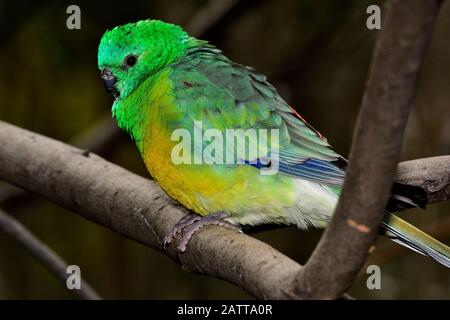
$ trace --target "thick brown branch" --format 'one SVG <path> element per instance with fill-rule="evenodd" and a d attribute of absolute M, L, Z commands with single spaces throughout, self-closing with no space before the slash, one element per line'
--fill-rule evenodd
<path fill-rule="evenodd" d="M 0 209 L 0 232 L 4 233 L 13 239 L 27 250 L 65 286 L 68 275 L 66 272 L 68 264 L 64 261 L 46 245 L 33 235 L 28 229 L 15 219 Z M 81 289 L 77 290 L 73 290 L 73 293 L 82 299 L 95 300 L 101 299 L 92 287 L 87 283 L 83 279 Z"/>
<path fill-rule="evenodd" d="M 161 250 L 163 237 L 174 224 L 181 218 L 185 211 L 169 198 L 155 183 L 127 171 L 93 154 L 88 155 L 81 150 L 25 130 L 0 122 L 0 178 L 27 190 L 41 195 L 93 221 L 156 249 Z M 166 253 L 180 263 L 183 268 L 192 272 L 204 273 L 231 281 L 258 298 L 283 298 L 283 288 L 288 287 L 300 266 L 295 262 L 262 242 L 248 236 L 215 226 L 210 226 L 200 231 L 192 240 L 186 252 L 179 257 L 174 250 Z"/>
<path fill-rule="evenodd" d="M 161 251 L 163 235 L 185 214 L 185 210 L 181 208 L 173 201 L 153 182 L 136 175 L 93 154 L 86 154 L 81 150 L 0 121 L 0 179 L 45 197 L 87 218 L 134 240 Z M 239 286 L 257 298 L 267 298 L 276 299 L 287 298 L 286 292 L 291 292 L 294 279 L 301 268 L 299 264 L 267 245 L 251 237 L 216 226 L 210 226 L 202 229 L 193 237 L 185 253 L 178 256 L 174 250 L 166 253 L 180 263 L 183 268 L 189 271 L 206 274 L 225 279 Z M 410 179 L 420 183 L 414 174 L 409 173 Z M 428 170 L 438 171 L 440 167 L 434 168 Z M 422 182 L 426 187 L 426 179 Z"/>
<path fill-rule="evenodd" d="M 296 298 L 315 299 L 334 299 L 343 294 L 350 286 L 367 257 L 369 249 L 376 239 L 378 227 L 383 217 L 401 150 L 404 132 L 410 107 L 414 94 L 417 75 L 423 56 L 431 35 L 434 21 L 442 1 L 438 0 L 412 0 L 406 1 L 392 0 L 384 13 L 385 21 L 375 50 L 370 74 L 355 131 L 348 170 L 342 194 L 335 213 L 321 240 L 304 268 L 299 272 L 296 289 L 293 294 Z"/>

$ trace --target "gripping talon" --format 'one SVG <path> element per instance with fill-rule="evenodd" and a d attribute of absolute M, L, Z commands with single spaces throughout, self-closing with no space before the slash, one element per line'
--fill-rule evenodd
<path fill-rule="evenodd" d="M 204 227 L 208 225 L 217 225 L 225 227 L 242 233 L 239 227 L 228 222 L 221 220 L 213 215 L 211 216 L 202 217 L 199 221 L 195 222 L 183 230 L 183 236 L 177 247 L 181 253 L 185 252 L 188 244 L 193 235 L 199 230 Z"/>
<path fill-rule="evenodd" d="M 190 214 L 182 218 L 169 232 L 165 237 L 163 242 L 164 250 L 174 240 L 179 233 L 183 232 L 183 234 L 179 244 L 178 244 L 177 248 L 181 253 L 185 252 L 188 244 L 193 235 L 200 229 L 205 226 L 210 225 L 219 225 L 242 233 L 242 230 L 237 226 L 229 222 L 222 220 L 228 217 L 228 215 L 222 212 L 202 217 L 194 214 Z"/>
<path fill-rule="evenodd" d="M 181 218 L 168 233 L 164 238 L 163 243 L 163 248 L 166 249 L 176 237 L 177 235 L 183 231 L 183 229 L 201 219 L 201 217 L 197 215 L 193 214 L 188 214 Z"/>

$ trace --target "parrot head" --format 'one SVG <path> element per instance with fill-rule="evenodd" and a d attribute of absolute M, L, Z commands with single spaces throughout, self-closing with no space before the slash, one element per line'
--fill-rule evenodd
<path fill-rule="evenodd" d="M 190 38 L 186 32 L 178 26 L 157 20 L 143 20 L 138 22 L 116 27 L 106 32 L 102 37 L 98 51 L 98 65 L 106 90 L 113 95 L 116 100 L 125 98 L 137 88 L 146 79 L 172 63 L 184 55 L 188 47 Z"/>

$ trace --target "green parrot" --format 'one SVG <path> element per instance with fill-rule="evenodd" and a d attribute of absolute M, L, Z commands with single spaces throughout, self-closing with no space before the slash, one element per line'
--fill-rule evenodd
<path fill-rule="evenodd" d="M 238 230 L 243 226 L 254 226 L 272 224 L 294 225 L 301 229 L 325 227 L 335 209 L 344 180 L 347 161 L 333 150 L 325 138 L 290 107 L 263 75 L 251 68 L 231 61 L 217 48 L 205 41 L 189 36 L 181 27 L 157 20 L 145 20 L 116 27 L 103 35 L 98 50 L 98 65 L 107 91 L 115 97 L 112 112 L 120 127 L 129 133 L 135 142 L 149 172 L 170 197 L 195 213 L 184 216 L 165 237 L 165 245 L 169 245 L 178 234 L 182 235 L 177 248 L 184 252 L 192 235 L 203 226 L 211 224 L 221 225 Z M 380 232 L 401 244 L 433 259 L 450 268 L 450 248 L 390 213 L 399 209 L 424 206 L 426 196 L 423 190 L 395 183 Z"/>

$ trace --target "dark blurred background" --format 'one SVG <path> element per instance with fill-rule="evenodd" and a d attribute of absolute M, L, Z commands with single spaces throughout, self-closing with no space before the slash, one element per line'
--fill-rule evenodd
<path fill-rule="evenodd" d="M 288 102 L 329 139 L 339 153 L 347 155 L 377 33 L 366 28 L 366 7 L 371 4 L 383 5 L 383 1 L 293 0 L 232 1 L 229 11 L 227 1 L 186 0 L 156 1 L 80 1 L 70 2 L 1 0 L 0 8 L 0 119 L 63 141 L 90 146 L 106 132 L 115 132 L 109 114 L 112 100 L 104 91 L 97 68 L 97 46 L 104 31 L 117 25 L 149 18 L 155 18 L 178 24 L 195 32 L 207 28 L 201 37 L 220 47 L 233 61 L 252 66 L 269 77 Z M 0 206 L 16 217 L 69 263 L 79 265 L 84 278 L 105 298 L 250 298 L 246 292 L 224 281 L 185 272 L 165 255 L 124 238 L 38 197 L 28 195 L 10 196 L 12 189 L 0 182 Z M 403 153 L 403 160 L 447 154 L 450 149 L 450 6 L 448 0 L 440 13 L 432 41 L 421 72 L 417 94 L 409 121 Z M 367 290 L 365 268 L 350 292 L 359 298 L 406 298 L 450 299 L 450 272 L 431 260 L 402 248 L 384 239 L 380 239 L 367 264 L 380 264 L 382 272 L 382 290 Z M 0 233 L 0 298 L 73 298 L 72 294 L 15 242 Z M 302 232 L 292 227 L 254 235 L 301 263 L 305 262 L 319 239 L 321 231 Z M 143 176 L 148 176 L 134 145 L 124 134 L 120 133 L 94 147 L 105 158 Z M 426 230 L 448 244 L 450 240 L 450 203 L 430 205 L 427 210 L 410 210 L 400 215 Z M 66 7 L 76 3 L 81 9 L 81 30 L 67 30 L 66 25 Z"/>

